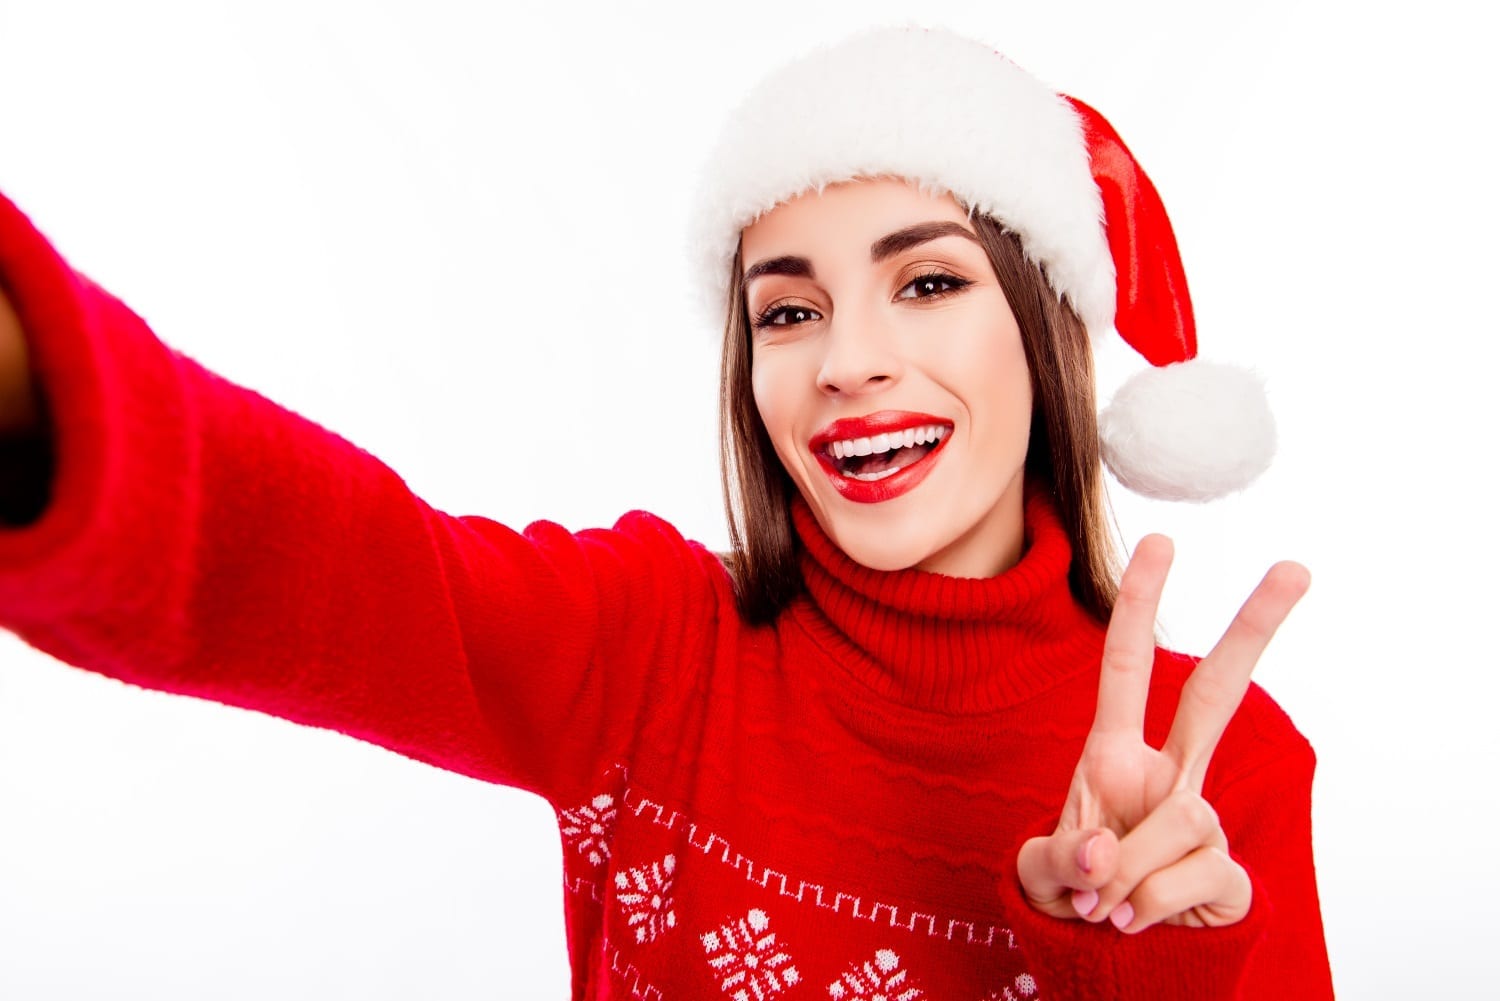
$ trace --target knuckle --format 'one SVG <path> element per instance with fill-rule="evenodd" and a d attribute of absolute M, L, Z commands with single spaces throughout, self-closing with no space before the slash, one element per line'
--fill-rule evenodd
<path fill-rule="evenodd" d="M 1184 688 L 1182 697 L 1188 711 L 1200 714 L 1212 714 L 1222 706 L 1237 705 L 1241 697 L 1230 682 L 1216 673 L 1202 672 L 1194 675 Z"/>
<path fill-rule="evenodd" d="M 1069 850 L 1068 846 L 1070 839 L 1066 831 L 1058 831 L 1052 835 L 1042 838 L 1033 839 L 1032 843 L 1036 845 L 1037 849 L 1044 852 L 1048 862 L 1055 867 L 1066 859 Z"/>
<path fill-rule="evenodd" d="M 1101 653 L 1101 669 L 1108 672 L 1132 672 L 1136 666 L 1136 659 L 1128 648 L 1118 644 L 1106 644 Z"/>
<path fill-rule="evenodd" d="M 1248 872 L 1225 852 L 1216 849 L 1217 854 L 1222 857 L 1226 870 L 1227 895 L 1230 899 L 1243 904 L 1243 908 L 1247 911 L 1253 894 L 1253 887 Z"/>
<path fill-rule="evenodd" d="M 1112 899 L 1121 900 L 1127 896 L 1146 874 L 1140 861 L 1132 851 L 1123 851 L 1116 864 L 1115 871 L 1100 890 L 1101 896 L 1107 896 Z"/>
<path fill-rule="evenodd" d="M 1191 827 L 1201 840 L 1206 840 L 1219 830 L 1220 824 L 1217 812 L 1212 805 L 1200 796 L 1194 795 L 1189 809 Z"/>
<path fill-rule="evenodd" d="M 1140 576 L 1146 571 L 1138 570 L 1133 574 L 1128 567 L 1126 572 L 1122 577 L 1116 599 L 1116 606 L 1123 604 L 1130 613 L 1149 613 L 1158 600 L 1159 584 L 1146 577 Z"/>
<path fill-rule="evenodd" d="M 1200 795 L 1189 790 L 1179 790 L 1171 794 L 1172 808 L 1184 828 L 1192 833 L 1200 844 L 1205 843 L 1219 830 L 1219 818 L 1217 812 L 1210 803 Z"/>
<path fill-rule="evenodd" d="M 1158 920 L 1170 914 L 1174 909 L 1171 903 L 1166 897 L 1162 881 L 1153 877 L 1142 882 L 1131 895 L 1130 899 L 1137 915 L 1145 919 Z"/>
<path fill-rule="evenodd" d="M 1099 891 L 1100 904 L 1106 912 L 1112 909 L 1130 896 L 1135 884 L 1127 879 L 1117 878 L 1105 884 Z"/>
<path fill-rule="evenodd" d="M 1231 627 L 1240 627 L 1252 640 L 1268 642 L 1279 627 L 1282 616 L 1278 615 L 1274 599 L 1264 592 L 1256 592 L 1235 617 Z"/>

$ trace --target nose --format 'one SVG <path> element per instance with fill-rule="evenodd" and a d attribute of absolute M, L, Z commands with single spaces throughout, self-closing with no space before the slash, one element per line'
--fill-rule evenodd
<path fill-rule="evenodd" d="M 818 388 L 827 395 L 859 395 L 884 389 L 899 379 L 901 371 L 900 361 L 888 330 L 873 317 L 847 314 L 833 318 L 824 336 L 825 351 L 817 377 Z"/>

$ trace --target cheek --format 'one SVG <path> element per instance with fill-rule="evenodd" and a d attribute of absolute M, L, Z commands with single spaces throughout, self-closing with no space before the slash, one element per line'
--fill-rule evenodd
<path fill-rule="evenodd" d="M 773 430 L 778 408 L 774 393 L 775 381 L 764 363 L 758 360 L 752 361 L 751 380 L 752 394 L 757 411 L 764 425 L 774 439 L 775 435 Z"/>
<path fill-rule="evenodd" d="M 993 369 L 1000 391 L 997 395 L 1002 418 L 1020 437 L 1029 434 L 1033 404 L 1031 377 L 1020 336 L 1017 331 L 1010 340 L 1004 341 L 1004 346 L 995 359 Z"/>
<path fill-rule="evenodd" d="M 1006 390 L 1006 398 L 1011 402 L 1010 411 L 1019 414 L 1028 421 L 1033 408 L 1032 382 L 1024 348 L 1019 332 L 1015 331 L 1009 340 L 1005 341 L 1005 348 L 997 361 L 997 366 Z"/>
<path fill-rule="evenodd" d="M 757 355 L 752 364 L 751 380 L 752 394 L 758 414 L 775 449 L 785 463 L 785 452 L 795 416 L 795 404 L 792 381 L 774 357 L 763 358 Z"/>
<path fill-rule="evenodd" d="M 1007 321 L 990 325 L 967 346 L 968 350 L 951 360 L 949 375 L 953 385 L 961 385 L 975 420 L 987 429 L 993 447 L 1011 450 L 1012 446 L 1023 443 L 1029 434 L 1033 404 L 1031 377 L 1019 329 L 1008 316 Z"/>

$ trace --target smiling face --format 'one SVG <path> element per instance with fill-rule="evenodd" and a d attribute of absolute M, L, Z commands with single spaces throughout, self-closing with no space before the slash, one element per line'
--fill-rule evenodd
<path fill-rule="evenodd" d="M 778 457 L 826 533 L 853 560 L 880 571 L 913 567 L 954 576 L 989 577 L 1016 563 L 1023 547 L 1022 488 L 1032 411 L 1031 384 L 1020 329 L 969 217 L 951 196 L 926 194 L 901 179 L 864 179 L 827 187 L 779 205 L 742 231 L 741 247 L 752 348 L 751 382 L 757 409 Z"/>

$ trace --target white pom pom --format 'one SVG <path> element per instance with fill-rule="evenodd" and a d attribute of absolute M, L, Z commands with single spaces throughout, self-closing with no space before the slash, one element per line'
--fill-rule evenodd
<path fill-rule="evenodd" d="M 1194 360 L 1145 370 L 1130 378 L 1117 392 L 1100 417 L 1100 435 L 1104 462 L 1124 486 L 1139 494 L 1160 499 L 1206 501 L 1245 488 L 1268 467 L 1276 449 L 1276 431 L 1260 378 L 1250 371 L 1220 363 Z"/>

